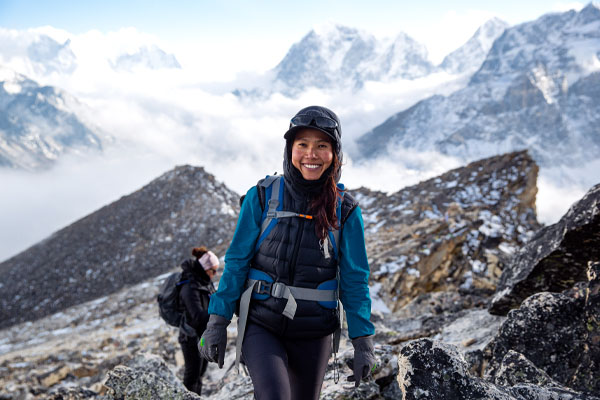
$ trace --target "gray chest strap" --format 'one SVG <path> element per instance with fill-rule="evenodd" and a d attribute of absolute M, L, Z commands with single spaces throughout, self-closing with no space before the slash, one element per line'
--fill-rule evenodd
<path fill-rule="evenodd" d="M 243 293 L 240 300 L 238 331 L 236 342 L 236 368 L 239 369 L 239 365 L 241 354 L 241 349 L 246 327 L 252 293 L 267 294 L 275 298 L 284 298 L 288 300 L 282 314 L 290 319 L 294 318 L 297 307 L 296 299 L 300 300 L 321 301 L 338 301 L 337 290 L 323 290 L 288 286 L 280 282 L 275 282 L 271 283 L 260 280 L 247 279 L 247 288 Z"/>

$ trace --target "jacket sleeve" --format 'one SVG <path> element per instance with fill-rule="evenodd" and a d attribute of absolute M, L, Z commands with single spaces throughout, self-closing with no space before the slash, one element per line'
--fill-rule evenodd
<path fill-rule="evenodd" d="M 187 324 L 194 328 L 198 336 L 201 336 L 205 329 L 209 318 L 208 312 L 206 308 L 206 301 L 202 298 L 207 295 L 202 293 L 196 285 L 192 284 L 185 284 L 181 290 L 181 299 L 185 308 L 186 316 L 185 320 Z"/>
<path fill-rule="evenodd" d="M 368 282 L 370 271 L 367 257 L 364 234 L 364 226 L 360 207 L 356 207 L 350 214 L 343 227 L 340 237 L 340 297 L 346 313 L 349 335 L 350 339 L 374 334 L 375 330 L 373 325 L 370 321 L 371 305 Z"/>
<path fill-rule="evenodd" d="M 243 202 L 233 238 L 225 256 L 225 268 L 219 282 L 218 289 L 211 297 L 208 314 L 216 314 L 231 320 L 235 310 L 237 301 L 241 296 L 248 274 L 250 262 L 254 255 L 255 247 L 261 228 L 262 211 L 256 187 L 252 187 L 247 193 Z"/>

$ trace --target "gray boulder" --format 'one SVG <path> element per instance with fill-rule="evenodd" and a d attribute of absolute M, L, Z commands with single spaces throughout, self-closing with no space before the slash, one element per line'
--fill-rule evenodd
<path fill-rule="evenodd" d="M 488 346 L 489 362 L 485 375 L 489 379 L 497 382 L 510 381 L 503 369 L 511 350 L 520 353 L 535 366 L 561 385 L 590 395 L 600 393 L 600 263 L 590 263 L 588 270 L 589 282 L 580 284 L 562 293 L 554 293 L 544 292 L 535 294 L 524 301 L 520 308 L 509 312 L 508 317 L 501 327 L 498 334 Z M 536 382 L 547 379 L 538 374 Z M 529 368 L 518 368 L 521 374 Z"/>
<path fill-rule="evenodd" d="M 549 386 L 558 387 L 562 386 L 555 381 L 545 372 L 537 367 L 522 354 L 510 349 L 504 357 L 496 375 L 493 380 L 496 384 L 503 386 L 513 386 L 525 383 L 529 383 L 541 386 Z"/>
<path fill-rule="evenodd" d="M 535 293 L 547 291 L 558 292 L 571 288 L 577 282 L 587 280 L 586 269 L 588 261 L 600 261 L 600 183 L 589 190 L 583 198 L 572 206 L 568 212 L 558 223 L 542 228 L 517 254 L 503 271 L 489 309 L 491 313 L 505 315 L 510 309 L 518 307 L 524 299 Z"/>
<path fill-rule="evenodd" d="M 451 399 L 464 400 L 477 399 L 500 400 L 531 400 L 535 399 L 576 400 L 594 400 L 599 398 L 560 387 L 545 387 L 529 383 L 521 383 L 514 386 L 501 386 L 489 381 L 469 374 L 468 366 L 458 350 L 454 346 L 429 339 L 420 339 L 409 343 L 401 349 L 398 361 L 399 365 L 398 382 L 402 395 L 402 400 L 411 400 L 415 399 L 426 400 Z"/>
<path fill-rule="evenodd" d="M 186 390 L 181 383 L 175 376 L 164 361 L 160 357 L 149 355 L 143 355 L 135 358 L 129 363 L 130 366 L 119 365 L 109 372 L 107 381 L 104 385 L 109 389 L 106 398 L 109 400 L 150 400 L 157 399 L 190 400 L 200 399 L 200 396 Z"/>

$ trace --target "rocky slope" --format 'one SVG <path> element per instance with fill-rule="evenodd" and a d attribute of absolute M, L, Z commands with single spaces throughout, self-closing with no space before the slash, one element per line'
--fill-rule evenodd
<path fill-rule="evenodd" d="M 571 166 L 595 160 L 600 150 L 600 141 L 597 128 L 600 116 L 600 65 L 598 59 L 600 52 L 600 4 L 591 3 L 580 11 L 544 15 L 537 20 L 508 28 L 494 43 L 481 67 L 472 77 L 468 85 L 447 97 L 432 96 L 394 115 L 358 139 L 362 153 L 355 156 L 365 159 L 393 153 L 397 147 L 426 151 L 435 150 L 467 160 L 471 160 L 517 150 L 528 149 L 533 157 L 542 167 Z M 591 185 L 597 182 L 586 182 Z"/>
<path fill-rule="evenodd" d="M 230 190 L 201 168 L 182 166 L 166 173 L 139 190 L 112 203 L 55 233 L 50 237 L 0 264 L 0 327 L 6 327 L 16 323 L 36 319 L 143 281 L 171 269 L 189 255 L 192 247 L 204 244 L 222 255 L 233 233 L 239 206 L 239 196 Z"/>
<path fill-rule="evenodd" d="M 564 258 L 560 267 L 578 279 L 565 291 L 532 293 L 505 316 L 490 315 L 486 308 L 501 277 L 518 275 L 510 256 L 537 251 L 523 242 L 539 237 L 528 232 L 538 226 L 535 220 L 535 179 L 537 168 L 526 153 L 513 153 L 480 161 L 388 196 L 363 189 L 355 191 L 364 209 L 369 254 L 373 265 L 372 295 L 374 302 L 373 322 L 376 326 L 376 352 L 379 368 L 357 389 L 344 378 L 351 374 L 352 347 L 346 337 L 336 360 L 330 360 L 321 399 L 481 399 L 525 399 L 598 400 L 600 392 L 600 265 L 595 248 L 595 234 L 600 228 L 596 216 L 600 193 L 595 187 L 553 228 L 572 230 L 579 239 L 568 250 L 588 257 L 585 277 L 579 277 L 583 259 L 573 263 Z M 20 323 L 0 332 L 0 399 L 141 399 L 164 398 L 189 399 L 199 398 L 181 388 L 182 362 L 175 331 L 158 318 L 154 296 L 167 273 L 33 322 Z M 228 331 L 228 351 L 222 371 L 212 363 L 207 371 L 204 399 L 252 399 L 253 391 L 248 375 L 234 373 L 235 322 Z M 456 243 L 457 249 L 423 263 L 444 243 Z M 411 279 L 410 268 L 424 272 L 405 287 L 402 281 Z M 401 287 L 409 301 L 386 290 Z M 439 264 L 429 272 L 423 268 L 437 260 Z M 403 258 L 401 243 L 413 264 Z M 556 279 L 551 270 L 542 280 Z M 450 229 L 464 224 L 465 231 Z M 588 221 L 581 230 L 578 221 Z M 405 266 L 393 270 L 392 263 Z"/>
<path fill-rule="evenodd" d="M 478 161 L 389 195 L 362 188 L 356 192 L 363 209 L 372 277 L 372 281 L 380 287 L 379 294 L 394 312 L 422 293 L 456 290 L 490 294 L 494 292 L 504 265 L 514 252 L 525 244 L 539 227 L 535 214 L 536 183 L 538 168 L 526 152 L 517 152 Z"/>

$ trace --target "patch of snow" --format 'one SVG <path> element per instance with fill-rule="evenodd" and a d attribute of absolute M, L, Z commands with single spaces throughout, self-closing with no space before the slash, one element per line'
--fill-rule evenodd
<path fill-rule="evenodd" d="M 379 292 L 382 286 L 381 283 L 375 283 L 371 286 L 369 286 L 369 291 L 371 299 L 371 307 L 372 311 L 379 311 L 385 314 L 391 313 L 390 309 L 386 305 L 379 295 Z"/>

